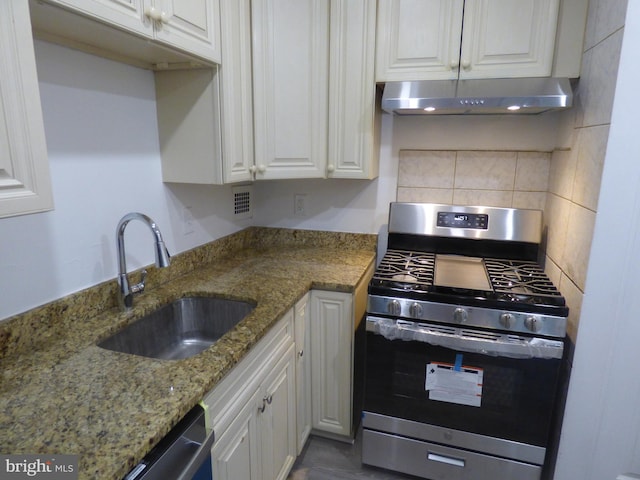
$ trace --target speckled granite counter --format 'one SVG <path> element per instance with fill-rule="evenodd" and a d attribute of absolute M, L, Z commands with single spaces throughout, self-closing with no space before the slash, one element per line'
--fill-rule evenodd
<path fill-rule="evenodd" d="M 121 479 L 189 409 L 204 397 L 289 308 L 311 288 L 352 291 L 375 258 L 376 236 L 253 227 L 174 257 L 170 269 L 150 268 L 146 292 L 136 298 L 134 310 L 124 313 L 116 308 L 116 281 L 99 285 L 0 323 L 0 453 L 46 454 L 80 454 L 80 479 Z M 173 361 L 157 360 L 112 352 L 95 346 L 97 342 L 143 315 L 176 298 L 188 295 L 212 295 L 254 302 L 257 306 L 240 324 L 207 350 L 189 359 Z"/>

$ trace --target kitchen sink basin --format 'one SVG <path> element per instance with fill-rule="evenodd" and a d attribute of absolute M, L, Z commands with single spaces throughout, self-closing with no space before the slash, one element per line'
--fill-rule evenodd
<path fill-rule="evenodd" d="M 109 350 L 159 359 L 183 359 L 196 355 L 213 344 L 251 312 L 255 306 L 251 303 L 212 297 L 185 297 L 166 305 L 136 321 L 99 343 L 98 346 Z"/>

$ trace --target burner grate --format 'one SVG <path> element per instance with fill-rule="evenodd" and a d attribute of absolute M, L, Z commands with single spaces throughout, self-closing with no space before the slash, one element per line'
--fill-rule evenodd
<path fill-rule="evenodd" d="M 414 285 L 423 287 L 433 285 L 434 280 L 435 262 L 435 254 L 431 253 L 417 252 L 389 249 L 384 256 L 374 275 L 374 279 L 384 281 L 407 285 L 407 287 Z"/>
<path fill-rule="evenodd" d="M 430 294 L 450 294 L 460 297 L 466 295 L 478 299 L 482 298 L 491 301 L 525 304 L 564 305 L 564 299 L 543 270 L 535 261 L 488 258 L 482 259 L 488 280 L 489 290 L 471 290 L 462 286 L 435 285 L 436 253 L 394 249 L 388 249 L 373 276 L 371 284 L 383 288 L 388 288 L 396 292 L 408 292 Z"/>
<path fill-rule="evenodd" d="M 494 290 L 496 293 L 500 293 L 516 295 L 532 295 L 546 297 L 561 297 L 560 293 L 549 279 L 544 271 L 538 264 L 534 262 L 514 260 L 494 259 L 484 259 L 485 266 Z"/>

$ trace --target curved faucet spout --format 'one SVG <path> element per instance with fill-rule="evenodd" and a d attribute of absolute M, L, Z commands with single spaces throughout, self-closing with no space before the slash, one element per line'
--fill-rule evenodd
<path fill-rule="evenodd" d="M 160 231 L 156 223 L 149 216 L 136 212 L 132 212 L 125 215 L 119 222 L 116 231 L 116 238 L 118 258 L 118 280 L 119 288 L 119 302 L 122 308 L 127 309 L 133 307 L 133 295 L 144 291 L 145 285 L 146 271 L 143 270 L 141 282 L 130 286 L 127 275 L 125 249 L 124 240 L 124 232 L 127 225 L 130 221 L 136 219 L 141 221 L 149 227 L 154 235 L 155 239 L 155 262 L 157 267 L 164 268 L 170 266 L 170 256 L 166 248 Z"/>

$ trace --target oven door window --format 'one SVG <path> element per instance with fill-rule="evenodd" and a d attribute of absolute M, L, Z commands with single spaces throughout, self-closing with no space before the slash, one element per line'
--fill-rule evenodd
<path fill-rule="evenodd" d="M 479 434 L 502 438 L 533 445 L 546 446 L 555 402 L 561 360 L 533 359 L 517 359 L 462 352 L 418 342 L 386 339 L 368 331 L 365 406 L 366 411 Z M 478 406 L 443 400 L 432 400 L 425 386 L 428 365 L 435 363 L 482 370 L 481 398 Z"/>

